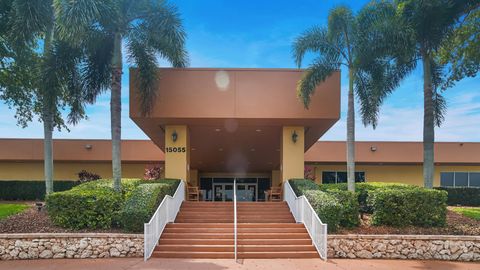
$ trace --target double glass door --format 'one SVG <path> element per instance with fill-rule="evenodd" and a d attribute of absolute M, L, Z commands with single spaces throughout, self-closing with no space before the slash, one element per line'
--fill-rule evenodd
<path fill-rule="evenodd" d="M 214 199 L 216 201 L 233 201 L 234 183 L 213 183 Z M 237 183 L 237 201 L 257 201 L 257 184 L 241 183 Z"/>

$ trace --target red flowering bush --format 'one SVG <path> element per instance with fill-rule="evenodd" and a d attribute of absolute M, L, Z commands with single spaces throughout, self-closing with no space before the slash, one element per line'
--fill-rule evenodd
<path fill-rule="evenodd" d="M 144 178 L 144 180 L 156 180 L 160 179 L 163 172 L 163 167 L 157 165 L 149 168 L 147 168 L 145 169 Z"/>

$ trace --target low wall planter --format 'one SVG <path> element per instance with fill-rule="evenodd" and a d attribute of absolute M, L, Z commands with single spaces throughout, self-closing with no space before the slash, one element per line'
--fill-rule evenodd
<path fill-rule="evenodd" d="M 429 235 L 328 235 L 328 254 L 329 258 L 346 258 L 385 259 L 427 259 L 461 261 L 480 261 L 480 236 Z"/>
<path fill-rule="evenodd" d="M 31 234 L 0 234 L 0 260 L 31 259 L 44 259 L 85 258 L 133 257 L 143 257 L 143 235 L 139 234 L 120 234 L 98 233 L 33 233 Z"/>

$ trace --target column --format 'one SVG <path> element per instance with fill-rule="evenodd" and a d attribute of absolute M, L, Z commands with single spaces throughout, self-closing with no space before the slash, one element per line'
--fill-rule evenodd
<path fill-rule="evenodd" d="M 282 131 L 281 150 L 281 180 L 284 181 L 291 179 L 298 178 L 304 178 L 304 150 L 305 146 L 304 137 L 304 126 L 285 126 Z"/>
<path fill-rule="evenodd" d="M 190 153 L 189 136 L 188 127 L 185 125 L 174 125 L 170 126 L 166 126 L 165 131 L 165 178 L 184 179 L 182 180 L 189 181 L 190 179 L 189 173 L 190 169 Z"/>

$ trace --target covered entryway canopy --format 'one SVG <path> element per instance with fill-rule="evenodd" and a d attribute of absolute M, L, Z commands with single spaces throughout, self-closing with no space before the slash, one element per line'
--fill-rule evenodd
<path fill-rule="evenodd" d="M 269 172 L 282 169 L 282 136 L 293 136 L 293 132 L 302 138 L 303 152 L 310 148 L 340 117 L 340 73 L 336 72 L 318 87 L 310 105 L 310 109 L 306 110 L 296 96 L 296 85 L 304 70 L 292 69 L 225 69 L 191 68 L 183 69 L 163 68 L 159 70 L 161 78 L 158 87 L 157 96 L 153 110 L 149 116 L 142 116 L 136 94 L 135 68 L 130 71 L 130 117 L 147 135 L 152 141 L 166 153 L 166 166 L 168 166 L 168 143 L 174 133 L 178 136 L 182 126 L 186 128 L 188 139 L 186 145 L 187 167 L 206 172 Z M 297 127 L 287 131 L 284 127 Z M 174 147 L 170 150 L 183 151 Z"/>

